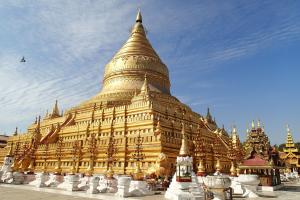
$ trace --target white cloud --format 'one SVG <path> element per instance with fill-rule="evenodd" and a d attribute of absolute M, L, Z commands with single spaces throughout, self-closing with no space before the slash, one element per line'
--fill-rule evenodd
<path fill-rule="evenodd" d="M 297 40 L 300 34 L 299 24 L 294 24 L 296 16 L 283 18 L 275 28 L 262 25 L 255 30 L 250 30 L 247 17 L 256 15 L 258 13 L 248 13 L 244 17 L 233 3 L 215 3 L 211 1 L 203 3 L 197 3 L 193 6 L 186 4 L 178 5 L 174 3 L 167 6 L 165 3 L 152 1 L 146 2 L 134 1 L 130 4 L 126 1 L 47 1 L 23 1 L 19 0 L 0 3 L 0 28 L 5 33 L 0 41 L 9 40 L 7 45 L 1 49 L 0 58 L 0 131 L 12 131 L 15 125 L 21 125 L 23 130 L 35 116 L 51 108 L 56 98 L 64 108 L 69 108 L 97 93 L 100 89 L 103 67 L 128 37 L 128 30 L 134 21 L 136 11 L 138 7 L 142 9 L 145 25 L 149 30 L 149 38 L 154 40 L 155 47 L 169 66 L 171 73 L 186 71 L 209 70 L 221 63 L 253 54 L 275 41 L 282 40 Z M 207 100 L 198 101 L 194 96 L 180 95 L 182 100 L 193 105 L 207 104 Z M 245 29 L 249 30 L 249 33 L 242 32 L 238 37 L 230 37 L 231 35 Z M 24 63 L 18 61 L 24 54 L 28 62 Z M 210 83 L 201 83 L 199 87 L 212 87 Z M 252 3 L 247 5 L 245 9 L 253 7 Z M 221 28 L 221 23 L 227 23 Z M 193 49 L 196 42 L 197 48 Z M 182 75 L 175 78 L 180 79 Z"/>

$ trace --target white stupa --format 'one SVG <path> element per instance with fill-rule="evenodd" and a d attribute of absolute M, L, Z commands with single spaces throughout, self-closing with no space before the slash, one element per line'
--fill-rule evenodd
<path fill-rule="evenodd" d="M 0 170 L 0 182 L 6 182 L 10 179 L 12 178 L 12 167 L 14 156 L 13 158 L 12 151 L 12 146 L 11 144 L 10 149 L 7 155 L 5 156 L 3 164 Z"/>
<path fill-rule="evenodd" d="M 176 171 L 172 179 L 172 181 L 170 185 L 165 194 L 165 198 L 170 199 L 174 199 L 178 200 L 183 199 L 187 199 L 204 200 L 204 192 L 202 188 L 197 179 L 196 175 L 193 170 L 193 159 L 190 155 L 190 153 L 187 139 L 186 138 L 184 124 L 182 124 L 182 142 L 179 154 L 179 156 L 177 156 Z"/>

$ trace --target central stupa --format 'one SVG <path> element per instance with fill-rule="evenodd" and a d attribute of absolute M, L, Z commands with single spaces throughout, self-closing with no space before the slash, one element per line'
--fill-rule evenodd
<path fill-rule="evenodd" d="M 139 159 L 140 167 L 143 173 L 155 173 L 159 175 L 169 175 L 176 170 L 176 158 L 179 153 L 182 139 L 181 130 L 185 126 L 186 148 L 190 150 L 194 165 L 192 169 L 196 169 L 201 160 L 202 171 L 208 172 L 214 172 L 216 163 L 221 164 L 223 172 L 229 172 L 230 166 L 229 149 L 231 140 L 225 130 L 218 128 L 209 111 L 205 117 L 192 111 L 189 107 L 170 94 L 170 85 L 168 68 L 161 60 L 147 39 L 140 11 L 138 13 L 129 38 L 122 47 L 105 67 L 102 90 L 92 98 L 68 110 L 63 115 L 59 110 L 57 101 L 52 112 L 41 118 L 37 119 L 30 125 L 25 133 L 16 132 L 9 138 L 7 147 L 0 150 L 0 163 L 10 148 L 14 159 L 13 170 L 25 172 L 40 171 L 62 173 L 85 173 L 89 175 L 108 171 L 111 176 L 114 172 L 120 174 L 129 174 L 134 172 L 137 164 L 134 158 L 136 150 L 136 142 L 140 140 L 144 157 Z"/>
<path fill-rule="evenodd" d="M 153 91 L 166 94 L 170 94 L 170 85 L 168 68 L 162 61 L 151 45 L 146 36 L 146 33 L 142 23 L 142 16 L 139 10 L 136 18 L 136 22 L 133 27 L 129 38 L 122 47 L 105 67 L 105 71 L 103 81 L 103 87 L 101 91 L 97 96 L 99 98 L 106 96 L 107 99 L 114 100 L 124 100 L 132 97 L 135 92 L 140 92 L 143 84 L 145 75 L 147 76 L 148 85 L 150 90 Z"/>

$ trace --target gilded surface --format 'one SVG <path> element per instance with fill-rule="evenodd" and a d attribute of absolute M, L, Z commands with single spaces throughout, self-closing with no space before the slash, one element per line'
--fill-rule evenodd
<path fill-rule="evenodd" d="M 280 154 L 280 158 L 284 160 L 287 167 L 288 168 L 299 168 L 300 166 L 300 154 L 299 150 L 296 146 L 293 139 L 292 133 L 288 125 L 287 126 L 287 137 L 286 141 L 285 146 L 282 153 Z"/>
<path fill-rule="evenodd" d="M 216 167 L 223 172 L 229 172 L 232 160 L 229 154 L 231 140 L 224 128 L 218 128 L 209 111 L 205 117 L 192 111 L 189 107 L 170 95 L 170 84 L 168 70 L 150 44 L 146 37 L 141 18 L 140 12 L 129 39 L 114 57 L 106 66 L 102 91 L 92 98 L 68 110 L 63 114 L 59 111 L 57 101 L 53 110 L 42 119 L 37 120 L 28 127 L 26 133 L 17 133 L 8 139 L 8 146 L 0 151 L 0 163 L 11 147 L 15 159 L 14 170 L 27 171 L 44 171 L 60 173 L 85 173 L 89 175 L 96 173 L 103 173 L 134 174 L 137 164 L 143 173 L 154 173 L 162 175 L 167 175 L 174 172 L 176 157 L 179 153 L 183 135 L 181 134 L 183 125 L 186 139 L 184 151 L 190 153 L 194 160 L 194 170 L 201 163 L 201 170 L 210 173 L 214 172 Z M 136 151 L 136 144 L 139 137 L 142 142 L 144 158 L 138 162 L 131 159 Z M 117 150 L 112 157 L 107 154 L 112 136 L 114 141 L 114 146 Z M 234 136 L 234 142 L 238 137 Z M 237 144 L 236 149 L 241 148 Z"/>

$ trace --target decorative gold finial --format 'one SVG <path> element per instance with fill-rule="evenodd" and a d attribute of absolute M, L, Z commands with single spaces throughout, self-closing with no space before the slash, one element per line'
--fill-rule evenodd
<path fill-rule="evenodd" d="M 232 134 L 237 134 L 237 129 L 235 125 L 234 125 L 232 130 Z"/>
<path fill-rule="evenodd" d="M 12 157 L 13 153 L 12 154 L 13 148 L 13 142 L 10 146 L 9 153 L 8 151 L 7 157 Z"/>
<path fill-rule="evenodd" d="M 46 113 L 44 118 L 47 118 L 49 115 L 48 109 L 47 108 Z"/>
<path fill-rule="evenodd" d="M 205 172 L 205 168 L 203 164 L 203 160 L 201 159 L 200 159 L 198 167 L 197 176 L 204 176 L 207 174 Z"/>
<path fill-rule="evenodd" d="M 231 176 L 236 176 L 236 169 L 233 161 L 231 162 L 231 166 L 230 170 Z"/>
<path fill-rule="evenodd" d="M 253 119 L 252 122 L 252 126 L 251 124 L 252 129 L 255 129 L 255 124 Z"/>
<path fill-rule="evenodd" d="M 218 157 L 217 160 L 215 167 L 216 168 L 216 172 L 218 172 L 218 174 L 221 170 L 221 165 L 220 160 Z"/>
<path fill-rule="evenodd" d="M 188 144 L 188 140 L 187 142 L 186 137 L 184 123 L 182 123 L 182 132 L 181 130 L 182 136 L 182 141 L 180 150 L 179 155 L 182 156 L 189 156 L 190 154 Z"/>
<path fill-rule="evenodd" d="M 155 134 L 155 136 L 159 135 L 161 132 L 160 119 L 160 117 L 158 117 L 157 124 L 154 134 Z"/>
<path fill-rule="evenodd" d="M 40 128 L 40 126 L 41 116 L 39 115 L 37 123 L 36 130 L 39 130 Z"/>
<path fill-rule="evenodd" d="M 142 23 L 142 17 L 140 9 L 139 8 L 136 18 L 136 22 L 138 22 Z"/>
<path fill-rule="evenodd" d="M 133 174 L 133 179 L 136 180 L 144 180 L 144 175 L 140 167 L 140 162 L 135 163 L 137 164 L 135 171 Z"/>
<path fill-rule="evenodd" d="M 15 131 L 13 135 L 13 136 L 17 136 L 18 134 L 18 127 L 16 127 Z"/>
<path fill-rule="evenodd" d="M 287 127 L 287 131 L 288 135 L 290 135 L 290 131 L 291 132 L 288 124 L 285 126 Z"/>
<path fill-rule="evenodd" d="M 30 165 L 28 166 L 28 170 L 27 174 L 34 174 L 35 167 L 34 166 L 34 159 L 31 159 L 30 161 Z"/>
<path fill-rule="evenodd" d="M 58 106 L 58 99 L 57 101 L 56 99 L 55 104 L 53 108 L 53 110 L 51 116 L 52 117 L 56 117 L 60 116 Z"/>
<path fill-rule="evenodd" d="M 110 167 L 109 165 L 109 168 L 106 172 L 106 177 L 110 179 L 113 178 L 114 172 L 111 165 Z"/>
<path fill-rule="evenodd" d="M 259 129 L 261 125 L 259 124 L 261 124 L 260 120 L 258 120 L 257 125 L 257 126 Z"/>

